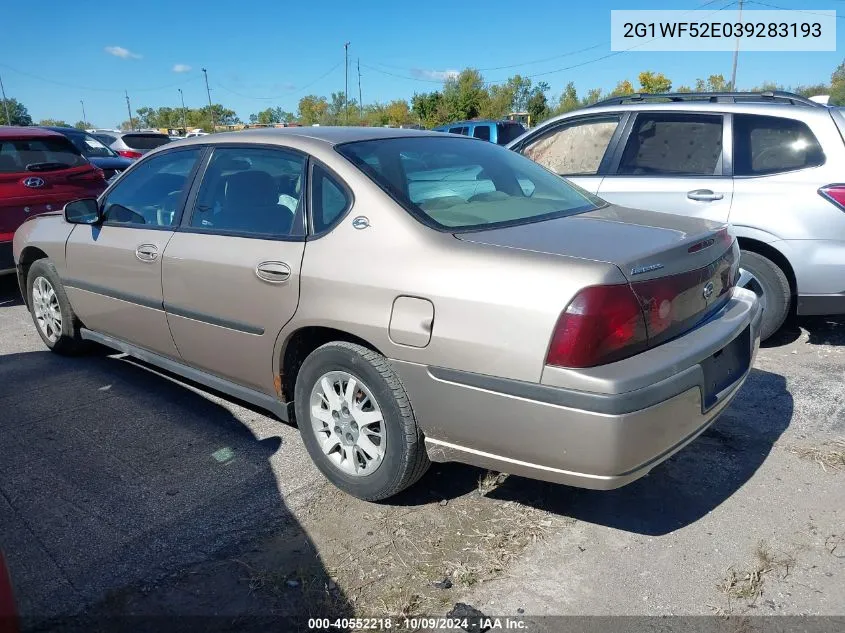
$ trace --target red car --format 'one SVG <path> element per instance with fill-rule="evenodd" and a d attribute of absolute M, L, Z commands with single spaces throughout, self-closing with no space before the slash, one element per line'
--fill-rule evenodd
<path fill-rule="evenodd" d="M 0 275 L 14 271 L 14 263 L 12 255 L 12 241 L 15 230 L 29 217 L 53 211 L 60 211 L 65 203 L 76 199 L 95 197 L 105 190 L 107 184 L 102 171 L 90 164 L 66 137 L 56 132 L 33 127 L 1 126 L 0 131 Z"/>

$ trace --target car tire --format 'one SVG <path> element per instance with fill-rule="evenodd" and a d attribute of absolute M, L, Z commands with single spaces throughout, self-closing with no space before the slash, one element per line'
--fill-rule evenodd
<path fill-rule="evenodd" d="M 753 251 L 741 250 L 740 266 L 747 274 L 740 276 L 740 285 L 754 291 L 760 299 L 764 309 L 762 317 L 761 330 L 761 340 L 766 340 L 778 331 L 785 321 L 789 313 L 792 295 L 788 279 L 782 269 L 770 259 Z"/>
<path fill-rule="evenodd" d="M 27 277 L 27 302 L 35 327 L 44 343 L 51 351 L 65 355 L 76 355 L 86 351 L 91 347 L 81 336 L 82 324 L 72 308 L 55 267 L 48 259 L 39 259 L 30 266 Z"/>
<path fill-rule="evenodd" d="M 379 501 L 395 495 L 417 481 L 430 466 L 422 433 L 418 427 L 407 395 L 398 377 L 382 355 L 359 344 L 338 341 L 325 344 L 314 351 L 306 358 L 297 375 L 294 393 L 295 416 L 306 448 L 318 468 L 335 486 L 351 495 L 367 501 Z M 334 397 L 326 391 L 326 385 L 334 391 Z M 368 422 L 380 418 L 381 422 Z"/>

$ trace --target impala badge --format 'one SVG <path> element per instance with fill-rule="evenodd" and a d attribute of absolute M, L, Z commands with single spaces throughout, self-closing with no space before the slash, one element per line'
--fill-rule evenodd
<path fill-rule="evenodd" d="M 662 269 L 664 266 L 661 264 L 652 264 L 646 266 L 640 267 L 636 267 L 631 269 L 631 275 L 637 275 L 642 274 L 656 270 Z"/>

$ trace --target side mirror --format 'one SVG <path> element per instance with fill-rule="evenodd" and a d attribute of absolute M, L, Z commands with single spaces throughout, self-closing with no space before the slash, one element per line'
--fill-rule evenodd
<path fill-rule="evenodd" d="M 65 205 L 63 210 L 65 220 L 70 223 L 92 225 L 97 224 L 101 219 L 98 202 L 93 198 L 87 198 L 70 202 Z"/>

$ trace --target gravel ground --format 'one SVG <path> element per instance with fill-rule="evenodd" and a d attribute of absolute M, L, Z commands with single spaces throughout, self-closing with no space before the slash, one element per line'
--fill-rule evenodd
<path fill-rule="evenodd" d="M 845 469 L 842 440 L 845 432 L 845 319 L 804 319 L 761 350 L 751 378 L 729 410 L 705 435 L 641 481 L 612 492 L 585 491 L 512 477 L 496 477 L 460 464 L 436 466 L 414 489 L 385 505 L 369 504 L 343 496 L 325 483 L 308 459 L 296 429 L 128 359 L 102 354 L 72 360 L 46 352 L 10 278 L 0 278 L 0 410 L 3 456 L 0 460 L 0 544 L 9 562 L 21 611 L 31 624 L 84 611 L 93 614 L 321 614 L 373 616 L 419 613 L 442 615 L 458 600 L 495 615 L 782 614 L 845 615 Z"/>

